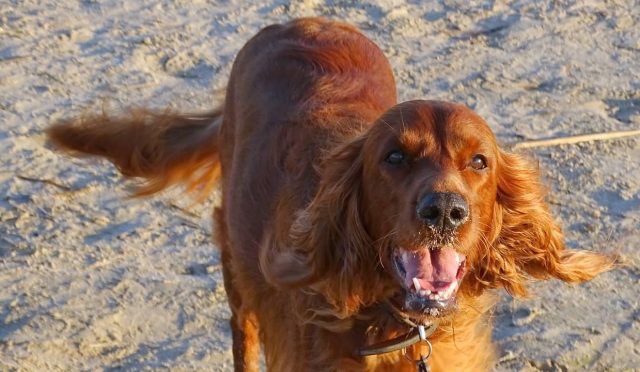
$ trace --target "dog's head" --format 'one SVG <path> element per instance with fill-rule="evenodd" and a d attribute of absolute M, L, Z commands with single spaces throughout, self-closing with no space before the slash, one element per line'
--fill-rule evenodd
<path fill-rule="evenodd" d="M 320 187 L 313 201 L 298 214 L 290 232 L 292 248 L 266 268 L 269 280 L 282 286 L 306 286 L 323 295 L 341 316 L 352 314 L 363 306 L 382 301 L 391 301 L 411 318 L 422 321 L 427 318 L 443 316 L 455 310 L 459 296 L 477 296 L 487 288 L 501 287 L 516 295 L 524 295 L 527 276 L 543 279 L 553 277 L 569 282 L 582 282 L 611 267 L 612 259 L 592 252 L 565 250 L 561 230 L 553 220 L 544 201 L 544 189 L 540 183 L 537 167 L 523 157 L 500 150 L 491 130 L 480 117 L 462 105 L 431 101 L 410 101 L 395 106 L 384 114 L 360 137 L 339 147 L 329 154 L 322 165 Z"/>

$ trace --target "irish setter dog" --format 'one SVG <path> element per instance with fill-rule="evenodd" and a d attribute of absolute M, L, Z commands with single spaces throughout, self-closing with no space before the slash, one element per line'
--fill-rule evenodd
<path fill-rule="evenodd" d="M 236 371 L 258 371 L 261 344 L 268 371 L 413 371 L 422 356 L 433 371 L 488 370 L 494 359 L 489 314 L 497 299 L 492 288 L 503 288 L 513 296 L 525 296 L 527 280 L 554 278 L 571 283 L 581 283 L 613 267 L 613 258 L 597 253 L 565 249 L 562 232 L 549 213 L 536 165 L 522 156 L 501 150 L 485 121 L 462 104 L 418 100 L 396 104 L 396 89 L 389 63 L 378 47 L 350 25 L 314 18 L 306 18 L 264 28 L 243 47 L 234 63 L 223 107 L 204 115 L 187 115 L 139 110 L 117 118 L 104 114 L 88 115 L 52 126 L 47 133 L 55 144 L 70 151 L 105 157 L 115 164 L 124 175 L 146 179 L 138 193 L 145 196 L 180 182 L 202 192 L 220 180 L 223 200 L 215 212 L 216 241 L 220 245 L 227 294 L 232 313 L 233 352 Z M 370 355 L 362 351 L 407 338 L 421 324 L 434 332 L 403 349 Z"/>

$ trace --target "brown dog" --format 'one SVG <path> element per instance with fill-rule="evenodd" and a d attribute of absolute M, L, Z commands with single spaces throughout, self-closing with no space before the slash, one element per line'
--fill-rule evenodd
<path fill-rule="evenodd" d="M 215 212 L 217 241 L 222 251 L 225 284 L 232 312 L 233 348 L 236 370 L 258 370 L 259 343 L 263 345 L 269 371 L 382 370 L 416 370 L 416 360 L 427 355 L 430 345 L 415 334 L 426 326 L 433 352 L 427 362 L 433 370 L 480 370 L 490 368 L 493 359 L 488 312 L 496 302 L 488 288 L 504 288 L 513 295 L 524 295 L 527 276 L 542 279 L 553 277 L 572 283 L 583 282 L 612 267 L 612 259 L 595 253 L 565 249 L 561 231 L 550 216 L 536 167 L 522 157 L 500 150 L 487 123 L 464 106 L 444 102 L 412 101 L 396 105 L 395 83 L 387 59 L 372 42 L 349 25 L 318 19 L 302 19 L 263 29 L 241 49 L 232 70 L 223 108 L 207 115 L 193 116 L 139 111 L 121 119 L 95 114 L 51 127 L 49 137 L 62 148 L 109 158 L 126 176 L 147 179 L 139 194 L 153 193 L 181 181 L 196 189 L 222 180 L 222 204 Z M 399 344 L 411 337 L 410 346 Z"/>

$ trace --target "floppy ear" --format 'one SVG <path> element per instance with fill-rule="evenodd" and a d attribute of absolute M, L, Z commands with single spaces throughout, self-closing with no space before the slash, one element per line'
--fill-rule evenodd
<path fill-rule="evenodd" d="M 364 292 L 365 283 L 368 288 L 373 284 L 357 278 L 374 278 L 373 273 L 377 266 L 377 255 L 373 249 L 371 239 L 364 227 L 361 212 L 363 154 L 362 149 L 365 138 L 360 137 L 329 152 L 320 167 L 320 181 L 318 191 L 308 206 L 297 214 L 289 232 L 287 248 L 277 247 L 269 247 L 261 251 L 261 267 L 268 281 L 277 286 L 291 288 L 307 286 L 327 297 L 331 301 L 347 301 L 351 298 L 358 303 L 362 300 L 359 294 Z M 350 305 L 333 303 L 337 307 Z M 371 275 L 362 271 L 371 271 Z"/>
<path fill-rule="evenodd" d="M 566 249 L 561 229 L 554 221 L 544 200 L 545 189 L 540 182 L 538 167 L 521 156 L 500 151 L 498 166 L 498 191 L 494 214 L 494 225 L 496 229 L 492 245 L 486 253 L 486 264 L 483 281 L 487 283 L 497 283 L 513 295 L 523 296 L 527 294 L 525 286 L 527 274 L 537 279 L 547 279 L 552 277 L 571 283 L 579 283 L 589 280 L 595 276 L 614 267 L 614 258 L 594 252 Z"/>

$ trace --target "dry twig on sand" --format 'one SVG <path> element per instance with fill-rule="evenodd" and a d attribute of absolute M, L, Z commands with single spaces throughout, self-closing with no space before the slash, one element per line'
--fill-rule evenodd
<path fill-rule="evenodd" d="M 63 190 L 67 191 L 71 191 L 71 188 L 69 187 L 48 179 L 43 179 L 16 174 L 16 178 L 26 181 L 31 182 L 43 183 L 51 185 Z"/>
<path fill-rule="evenodd" d="M 573 144 L 582 142 L 608 140 L 640 135 L 640 130 L 629 130 L 627 131 L 619 131 L 599 133 L 555 138 L 548 139 L 527 141 L 516 143 L 511 146 L 513 150 L 539 147 L 554 146 L 564 144 Z"/>

